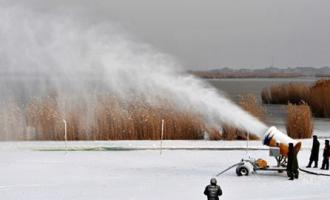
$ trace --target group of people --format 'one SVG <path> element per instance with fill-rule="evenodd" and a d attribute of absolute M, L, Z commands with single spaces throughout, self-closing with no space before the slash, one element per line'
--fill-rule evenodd
<path fill-rule="evenodd" d="M 316 135 L 314 135 L 313 138 L 313 143 L 310 158 L 309 162 L 307 166 L 307 168 L 310 168 L 314 161 L 314 168 L 318 168 L 319 153 L 320 143 L 318 140 Z M 321 169 L 324 170 L 329 170 L 329 163 L 330 151 L 329 140 L 325 140 L 325 146 L 323 152 L 323 159 Z"/>
<path fill-rule="evenodd" d="M 288 153 L 287 168 L 287 173 L 289 177 L 289 181 L 290 180 L 298 179 L 299 175 L 299 167 L 297 157 L 297 151 L 296 153 L 292 143 L 289 143 Z M 318 166 L 320 142 L 318 140 L 316 135 L 314 135 L 313 138 L 313 143 L 309 162 L 306 168 L 310 168 L 314 162 L 314 168 L 317 168 Z M 321 169 L 324 170 L 329 170 L 329 165 L 330 151 L 329 140 L 325 140 L 325 146 L 323 152 L 323 159 Z"/>
<path fill-rule="evenodd" d="M 299 175 L 299 167 L 297 157 L 297 151 L 296 153 L 294 147 L 293 143 L 289 143 L 288 153 L 287 168 L 287 172 L 290 180 L 298 179 Z M 204 193 L 207 196 L 208 200 L 219 200 L 219 196 L 223 195 L 222 194 L 222 191 L 219 185 L 217 185 L 217 180 L 213 177 L 210 182 L 210 185 L 206 186 Z M 314 168 L 318 168 L 318 163 L 319 153 L 320 143 L 318 140 L 316 135 L 314 135 L 313 138 L 313 143 L 309 162 L 306 168 L 310 168 L 314 161 Z M 329 140 L 325 140 L 325 146 L 323 152 L 323 159 L 321 169 L 324 170 L 329 170 L 329 166 L 330 150 Z"/>

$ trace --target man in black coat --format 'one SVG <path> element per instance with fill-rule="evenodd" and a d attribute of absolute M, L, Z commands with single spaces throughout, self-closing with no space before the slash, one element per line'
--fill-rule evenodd
<path fill-rule="evenodd" d="M 204 194 L 207 196 L 208 200 L 219 200 L 219 196 L 223 195 L 222 194 L 222 190 L 221 190 L 220 186 L 217 185 L 217 180 L 214 178 L 213 177 L 210 181 L 210 185 L 206 186 L 205 191 L 204 189 Z"/>
<path fill-rule="evenodd" d="M 288 159 L 287 166 L 287 173 L 290 178 L 288 179 L 290 180 L 294 180 L 294 178 L 298 179 L 299 175 L 299 170 L 298 172 L 299 167 L 297 158 L 297 154 L 294 149 L 293 143 L 289 143 Z"/>
<path fill-rule="evenodd" d="M 309 164 L 308 163 L 307 168 L 310 168 L 313 162 L 315 162 L 314 164 L 314 168 L 317 168 L 318 166 L 319 149 L 320 145 L 319 140 L 318 142 L 317 137 L 315 134 L 313 137 L 313 143 L 310 157 Z"/>
<path fill-rule="evenodd" d="M 325 145 L 323 153 L 323 160 L 321 169 L 325 170 L 329 170 L 329 165 L 330 149 L 329 140 L 325 140 Z"/>

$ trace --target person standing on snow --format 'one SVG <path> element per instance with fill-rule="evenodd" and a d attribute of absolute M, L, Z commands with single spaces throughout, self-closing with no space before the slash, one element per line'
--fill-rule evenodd
<path fill-rule="evenodd" d="M 310 157 L 309 164 L 308 163 L 307 168 L 310 168 L 313 162 L 315 162 L 314 164 L 314 168 L 317 168 L 318 166 L 319 150 L 320 144 L 318 140 L 317 141 L 317 137 L 315 134 L 313 137 L 313 143 Z"/>
<path fill-rule="evenodd" d="M 299 166 L 298 164 L 297 155 L 294 149 L 293 143 L 289 143 L 288 159 L 287 166 L 287 173 L 290 178 L 288 179 L 290 180 L 294 180 L 294 178 L 298 179 L 299 175 L 299 171 L 298 170 Z"/>
<path fill-rule="evenodd" d="M 329 140 L 325 140 L 325 145 L 323 153 L 323 160 L 321 169 L 324 170 L 329 170 L 329 163 L 330 151 Z"/>
<path fill-rule="evenodd" d="M 204 194 L 206 195 L 208 200 L 219 200 L 219 196 L 223 195 L 222 194 L 222 191 L 219 185 L 217 185 L 217 180 L 214 178 L 213 177 L 210 181 L 210 185 L 206 186 L 205 191 L 204 189 Z"/>

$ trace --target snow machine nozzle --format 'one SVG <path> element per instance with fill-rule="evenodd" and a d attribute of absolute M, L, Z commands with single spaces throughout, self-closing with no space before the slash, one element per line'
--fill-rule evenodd
<path fill-rule="evenodd" d="M 295 152 L 297 152 L 298 153 L 301 147 L 301 142 L 293 139 L 287 135 L 278 130 L 275 126 L 271 126 L 265 133 L 265 135 L 263 140 L 263 144 L 272 147 L 279 147 L 280 151 L 280 154 L 287 157 L 288 153 L 288 149 L 289 143 L 293 143 L 294 145 Z"/>

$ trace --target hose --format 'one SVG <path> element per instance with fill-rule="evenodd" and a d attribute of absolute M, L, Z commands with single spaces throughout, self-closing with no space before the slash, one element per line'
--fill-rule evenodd
<path fill-rule="evenodd" d="M 330 174 L 319 173 L 311 171 L 310 171 L 303 169 L 299 168 L 300 171 L 313 175 L 322 176 L 330 176 Z"/>
<path fill-rule="evenodd" d="M 240 163 L 237 163 L 231 166 L 217 174 L 216 177 L 217 177 L 226 172 L 234 167 L 235 167 L 242 164 L 242 162 L 238 162 Z"/>
<path fill-rule="evenodd" d="M 299 168 L 299 170 L 308 174 L 320 176 L 330 176 L 330 174 L 319 173 L 311 171 L 310 171 L 303 169 Z M 216 177 L 217 177 L 223 174 L 229 170 L 237 166 L 242 164 L 242 162 L 238 162 L 240 163 L 237 163 L 229 167 L 217 174 L 216 173 Z"/>

